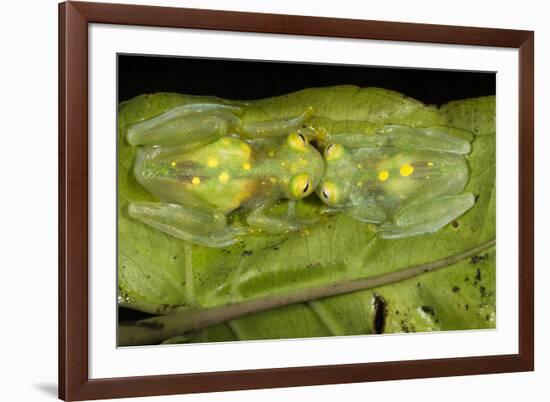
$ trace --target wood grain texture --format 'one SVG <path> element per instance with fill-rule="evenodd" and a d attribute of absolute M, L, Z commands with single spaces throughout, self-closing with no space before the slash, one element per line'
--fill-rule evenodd
<path fill-rule="evenodd" d="M 90 22 L 145 26 L 151 26 L 251 32 L 349 38 L 422 42 L 504 47 L 518 47 L 530 36 L 528 31 L 412 23 L 407 23 L 303 16 L 210 10 L 149 6 L 131 6 L 116 4 L 85 3 L 73 2 L 75 6 L 86 18 Z"/>
<path fill-rule="evenodd" d="M 87 88 L 87 20 L 70 4 L 60 4 L 60 29 L 59 64 L 60 68 L 59 119 L 59 242 L 60 249 L 59 258 L 59 390 L 60 396 L 69 399 L 78 394 L 88 380 L 88 303 L 87 294 L 88 252 L 88 195 Z"/>
<path fill-rule="evenodd" d="M 519 256 L 518 264 L 519 276 L 519 348 L 519 354 L 530 371 L 534 369 L 534 33 L 531 34 L 519 48 L 519 180 Z"/>
<path fill-rule="evenodd" d="M 59 398 L 66 400 L 75 400 L 156 395 L 359 382 L 509 372 L 534 370 L 534 278 L 533 273 L 534 249 L 534 163 L 534 33 L 527 31 L 310 17 L 95 3 L 66 2 L 59 5 Z M 297 35 L 507 47 L 519 49 L 519 158 L 520 162 L 519 201 L 519 336 L 519 354 L 509 355 L 287 368 L 120 378 L 90 380 L 88 373 L 88 73 L 88 23 L 98 23 L 253 32 Z"/>

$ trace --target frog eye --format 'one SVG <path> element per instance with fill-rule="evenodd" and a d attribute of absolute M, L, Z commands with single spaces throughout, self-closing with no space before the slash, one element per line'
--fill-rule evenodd
<path fill-rule="evenodd" d="M 332 206 L 337 204 L 340 200 L 340 196 L 341 194 L 338 188 L 334 183 L 330 182 L 324 182 L 321 186 L 320 191 L 319 189 L 319 194 L 322 200 L 327 204 Z"/>
<path fill-rule="evenodd" d="M 324 156 L 327 161 L 340 159 L 344 154 L 345 150 L 343 146 L 339 144 L 331 143 L 326 147 L 324 152 Z"/>
<path fill-rule="evenodd" d="M 306 174 L 298 174 L 291 177 L 289 185 L 290 187 L 290 193 L 292 198 L 299 199 L 303 198 L 311 194 L 314 188 L 311 178 Z"/>
<path fill-rule="evenodd" d="M 294 150 L 301 151 L 305 149 L 308 144 L 307 138 L 302 134 L 300 133 L 293 133 L 291 134 L 290 134 L 287 140 L 290 147 Z"/>

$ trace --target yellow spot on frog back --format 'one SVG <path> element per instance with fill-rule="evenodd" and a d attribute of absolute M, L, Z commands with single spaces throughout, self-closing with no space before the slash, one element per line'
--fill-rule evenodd
<path fill-rule="evenodd" d="M 176 167 L 177 163 L 174 161 L 171 162 L 171 167 Z"/>
<path fill-rule="evenodd" d="M 277 181 L 278 180 L 274 177 L 270 177 L 269 179 L 272 184 L 275 184 Z"/>
<path fill-rule="evenodd" d="M 249 145 L 245 143 L 241 143 L 240 146 L 241 150 L 245 153 L 247 159 L 250 155 L 251 150 Z"/>
<path fill-rule="evenodd" d="M 271 157 L 275 156 L 275 151 L 273 150 L 269 150 L 268 153 L 269 156 Z"/>
<path fill-rule="evenodd" d="M 250 163 L 247 162 L 243 164 L 242 167 L 243 169 L 247 171 L 251 169 L 251 167 Z"/>
<path fill-rule="evenodd" d="M 216 158 L 209 158 L 207 161 L 207 163 L 208 167 L 213 168 L 217 167 L 219 163 L 218 159 Z"/>
<path fill-rule="evenodd" d="M 403 164 L 400 169 L 400 174 L 405 177 L 410 176 L 414 171 L 414 167 L 409 164 Z"/>
<path fill-rule="evenodd" d="M 432 162 L 428 162 L 428 164 L 426 164 L 430 167 L 433 167 L 434 165 L 434 163 Z"/>
<path fill-rule="evenodd" d="M 378 179 L 383 182 L 384 182 L 389 179 L 390 174 L 388 170 L 383 170 L 378 173 Z"/>
<path fill-rule="evenodd" d="M 219 176 L 219 181 L 224 184 L 228 182 L 230 178 L 230 175 L 226 172 L 222 172 Z"/>
<path fill-rule="evenodd" d="M 199 185 L 201 183 L 201 179 L 198 177 L 196 176 L 192 178 L 192 181 L 191 181 L 193 185 Z"/>

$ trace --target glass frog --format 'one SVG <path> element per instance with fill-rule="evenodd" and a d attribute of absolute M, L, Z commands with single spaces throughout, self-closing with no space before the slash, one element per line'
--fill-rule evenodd
<path fill-rule="evenodd" d="M 469 170 L 464 156 L 470 152 L 471 147 L 468 141 L 449 134 L 442 128 L 417 128 L 393 125 L 384 127 L 372 134 L 354 133 L 333 135 L 324 150 L 325 171 L 321 183 L 316 191 L 321 200 L 328 206 L 327 211 L 341 211 L 360 221 L 377 224 L 380 238 L 399 238 L 435 232 L 467 211 L 474 205 L 474 195 L 463 192 L 469 177 Z"/>
<path fill-rule="evenodd" d="M 239 236 L 250 232 L 251 227 L 274 233 L 296 230 L 309 223 L 299 218 L 294 211 L 294 202 L 312 193 L 320 181 L 323 170 L 322 156 L 308 141 L 307 136 L 312 134 L 304 124 L 313 111 L 309 109 L 302 115 L 290 120 L 275 120 L 245 124 L 239 119 L 240 108 L 226 105 L 208 104 L 195 104 L 178 107 L 152 119 L 138 123 L 128 129 L 127 139 L 130 144 L 139 146 L 133 171 L 137 180 L 149 193 L 158 198 L 158 202 L 130 202 L 128 210 L 130 216 L 175 237 L 210 247 L 221 247 L 234 243 Z M 287 215 L 270 215 L 267 210 L 282 199 L 290 199 Z M 246 226 L 228 223 L 228 215 L 239 208 L 246 213 Z"/>

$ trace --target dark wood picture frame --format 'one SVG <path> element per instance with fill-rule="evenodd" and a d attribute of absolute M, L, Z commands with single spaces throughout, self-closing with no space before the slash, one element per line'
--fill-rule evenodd
<path fill-rule="evenodd" d="M 526 31 L 311 17 L 96 3 L 67 2 L 59 5 L 59 398 L 66 400 L 76 400 L 205 392 L 388 380 L 526 371 L 534 370 L 534 174 L 534 32 Z M 519 258 L 519 354 L 507 355 L 303 367 L 97 379 L 89 379 L 88 368 L 88 27 L 90 23 L 202 29 L 401 41 L 503 47 L 519 49 Z"/>

